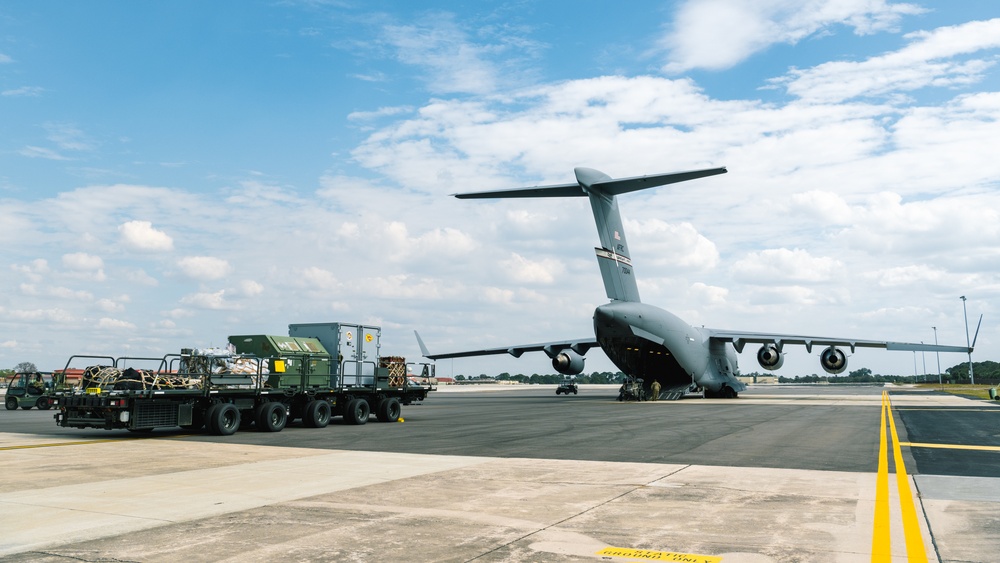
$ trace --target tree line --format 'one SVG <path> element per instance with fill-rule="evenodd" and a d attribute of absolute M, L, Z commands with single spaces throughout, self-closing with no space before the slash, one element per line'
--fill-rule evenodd
<path fill-rule="evenodd" d="M 621 384 L 625 379 L 625 374 L 621 372 L 595 372 L 588 374 L 581 374 L 574 377 L 557 374 L 512 374 L 504 372 L 496 376 L 481 374 L 477 376 L 468 376 L 461 374 L 454 377 L 457 382 L 464 382 L 510 381 L 525 384 L 559 384 L 564 378 L 571 377 L 579 384 Z M 871 369 L 862 367 L 845 375 L 816 375 L 778 376 L 778 383 L 816 383 L 820 382 L 837 383 L 893 383 L 938 382 L 937 374 L 908 375 L 876 374 Z M 973 363 L 973 373 L 977 384 L 1000 385 L 1000 363 L 988 360 Z M 950 384 L 970 383 L 967 361 L 948 368 L 941 375 L 941 382 Z M 764 373 L 752 372 L 748 374 L 737 374 L 746 377 L 774 377 L 776 373 L 768 372 Z"/>
<path fill-rule="evenodd" d="M 779 383 L 815 383 L 819 382 L 838 383 L 907 383 L 938 382 L 938 374 L 902 375 L 891 375 L 875 374 L 868 368 L 860 368 L 845 375 L 825 375 L 821 376 L 816 374 L 790 377 L 778 376 Z M 1000 385 L 1000 363 L 987 360 L 980 362 L 973 362 L 973 374 L 977 384 Z M 953 384 L 970 384 L 969 364 L 965 362 L 948 368 L 941 375 L 940 379 L 942 383 Z"/>

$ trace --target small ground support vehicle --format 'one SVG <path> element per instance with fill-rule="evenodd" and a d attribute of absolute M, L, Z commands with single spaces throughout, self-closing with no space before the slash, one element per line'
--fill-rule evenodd
<path fill-rule="evenodd" d="M 400 356 L 380 357 L 380 327 L 342 323 L 289 324 L 289 335 L 230 335 L 227 348 L 189 349 L 159 358 L 119 358 L 95 356 L 72 356 L 67 364 L 84 361 L 93 363 L 83 373 L 80 387 L 53 394 L 53 404 L 59 405 L 55 423 L 63 427 L 118 429 L 148 431 L 163 427 L 180 427 L 194 431 L 204 428 L 215 435 L 231 435 L 241 428 L 256 427 L 258 431 L 277 432 L 298 419 L 305 428 L 327 427 L 332 417 L 341 416 L 347 424 L 364 425 L 372 414 L 381 422 L 399 421 L 402 406 L 422 402 L 434 386 L 412 384 L 407 371 L 429 373 L 433 381 L 434 364 L 409 364 Z M 136 367 L 144 363 L 156 366 L 151 369 Z"/>
<path fill-rule="evenodd" d="M 619 390 L 618 401 L 642 401 L 646 399 L 646 393 L 643 386 L 644 382 L 642 378 L 628 377 L 623 383 Z"/>
<path fill-rule="evenodd" d="M 567 395 L 571 393 L 575 395 L 578 394 L 578 387 L 576 382 L 572 379 L 567 379 L 562 380 L 559 386 L 556 390 L 557 395 L 563 394 L 567 394 Z"/>
<path fill-rule="evenodd" d="M 40 410 L 48 410 L 52 405 L 49 395 L 56 386 L 51 373 L 31 372 L 29 373 L 17 373 L 10 377 L 7 383 L 5 406 L 7 410 L 15 410 L 19 408 L 26 410 L 36 407 Z"/>

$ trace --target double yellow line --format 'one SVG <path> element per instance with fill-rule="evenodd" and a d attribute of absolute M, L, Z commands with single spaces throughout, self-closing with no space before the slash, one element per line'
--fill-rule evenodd
<path fill-rule="evenodd" d="M 901 452 L 901 446 L 892 415 L 892 409 L 887 390 L 883 391 L 882 398 L 878 465 L 871 559 L 872 563 L 892 561 L 891 552 L 889 497 L 888 452 L 886 430 L 887 420 L 892 436 L 894 464 L 904 532 L 907 558 L 911 562 L 924 562 L 928 560 L 918 520 L 914 501 Z"/>

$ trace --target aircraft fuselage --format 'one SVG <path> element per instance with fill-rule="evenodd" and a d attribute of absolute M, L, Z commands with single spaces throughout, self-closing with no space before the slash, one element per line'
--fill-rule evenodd
<path fill-rule="evenodd" d="M 614 364 L 625 373 L 643 378 L 646 388 L 655 380 L 659 381 L 663 390 L 686 390 L 693 385 L 715 392 L 727 386 L 738 392 L 744 387 L 734 378 L 737 362 L 735 352 L 724 346 L 717 346 L 701 329 L 692 326 L 664 309 L 639 302 L 616 301 L 598 307 L 593 315 L 596 340 Z"/>

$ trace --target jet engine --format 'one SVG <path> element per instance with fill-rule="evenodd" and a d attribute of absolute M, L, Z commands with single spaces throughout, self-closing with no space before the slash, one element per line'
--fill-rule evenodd
<path fill-rule="evenodd" d="M 757 354 L 757 360 L 761 367 L 767 370 L 775 370 L 780 368 L 783 364 L 784 356 L 777 348 L 774 344 L 764 344 L 759 350 Z"/>
<path fill-rule="evenodd" d="M 585 358 L 572 350 L 568 349 L 564 349 L 552 358 L 552 362 L 553 368 L 563 375 L 575 375 L 579 374 L 583 371 Z"/>
<path fill-rule="evenodd" d="M 828 373 L 833 374 L 839 374 L 845 371 L 847 366 L 847 360 L 846 356 L 842 350 L 831 345 L 823 351 L 820 356 L 821 367 Z"/>

